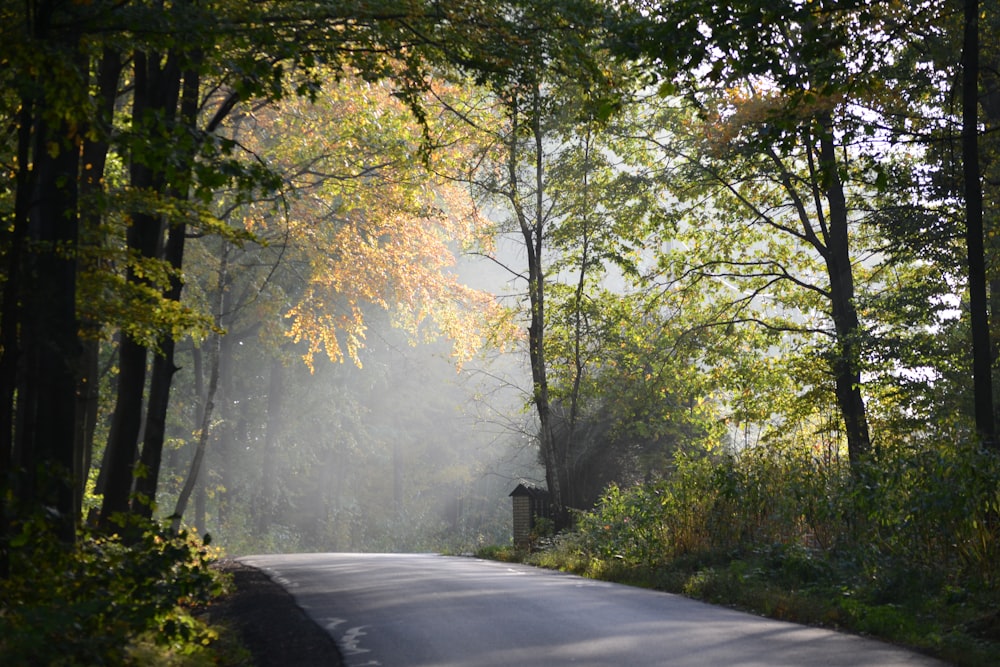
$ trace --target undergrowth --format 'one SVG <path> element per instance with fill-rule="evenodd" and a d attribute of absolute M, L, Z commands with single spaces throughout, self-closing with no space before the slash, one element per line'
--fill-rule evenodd
<path fill-rule="evenodd" d="M 0 664 L 66 666 L 121 665 L 218 665 L 217 632 L 197 617 L 197 610 L 225 591 L 226 580 L 208 567 L 217 554 L 191 533 L 172 534 L 169 528 L 150 523 L 133 532 L 127 543 L 117 535 L 83 534 L 71 548 L 46 531 L 44 521 L 23 524 L 11 547 L 10 577 L 0 580 Z"/>
<path fill-rule="evenodd" d="M 956 449 L 891 451 L 861 470 L 820 463 L 806 453 L 763 448 L 728 457 L 679 457 L 670 479 L 626 489 L 610 487 L 596 510 L 577 515 L 574 530 L 559 534 L 545 549 L 525 556 L 525 562 L 588 576 L 669 591 L 786 620 L 841 629 L 915 647 L 961 666 L 1000 665 L 1000 458 L 989 452 Z"/>

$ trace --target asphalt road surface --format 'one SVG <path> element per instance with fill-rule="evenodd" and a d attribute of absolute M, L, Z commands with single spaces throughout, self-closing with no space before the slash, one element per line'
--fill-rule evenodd
<path fill-rule="evenodd" d="M 249 556 L 238 560 L 264 570 L 291 592 L 300 606 L 334 637 L 349 667 L 557 667 L 565 665 L 604 667 L 705 667 L 798 666 L 890 667 L 942 665 L 930 658 L 870 639 L 766 619 L 672 595 L 522 566 L 475 559 L 424 554 L 297 554 Z"/>

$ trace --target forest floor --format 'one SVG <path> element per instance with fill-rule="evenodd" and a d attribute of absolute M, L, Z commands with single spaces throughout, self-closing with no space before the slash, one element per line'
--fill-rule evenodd
<path fill-rule="evenodd" d="M 206 611 L 209 623 L 232 633 L 246 651 L 235 651 L 229 659 L 232 666 L 279 667 L 343 667 L 343 660 L 332 637 L 307 616 L 287 591 L 260 570 L 226 558 L 216 564 L 217 569 L 232 576 L 234 585 L 231 593 L 210 605 Z"/>

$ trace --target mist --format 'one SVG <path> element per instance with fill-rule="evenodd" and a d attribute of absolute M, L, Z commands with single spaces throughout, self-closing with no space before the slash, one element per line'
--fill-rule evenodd
<path fill-rule="evenodd" d="M 443 337 L 427 342 L 395 327 L 388 312 L 372 307 L 365 314 L 367 331 L 356 361 L 332 362 L 320 354 L 311 370 L 301 357 L 301 347 L 285 343 L 277 358 L 248 308 L 235 309 L 220 351 L 220 380 L 206 456 L 185 521 L 232 554 L 294 551 L 467 552 L 487 544 L 507 544 L 511 539 L 509 492 L 523 479 L 544 480 L 531 435 L 533 419 L 524 407 L 530 380 L 520 351 L 483 350 L 475 359 L 457 367 L 450 341 Z M 161 479 L 160 515 L 168 515 L 189 468 L 199 396 L 205 391 L 197 386 L 207 363 L 205 350 L 187 346 L 180 351 L 171 416 L 171 439 Z M 486 258 L 464 257 L 458 269 L 463 282 L 504 293 L 506 275 Z"/>

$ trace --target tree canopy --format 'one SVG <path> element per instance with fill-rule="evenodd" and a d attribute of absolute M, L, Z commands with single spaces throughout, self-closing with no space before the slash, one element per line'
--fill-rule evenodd
<path fill-rule="evenodd" d="M 558 0 L 310 2 L 0 0 L 0 155 L 6 176 L 0 186 L 0 579 L 16 576 L 42 527 L 67 547 L 92 530 L 142 545 L 152 520 L 214 532 L 239 550 L 293 543 L 302 549 L 459 548 L 500 535 L 504 484 L 544 477 L 560 530 L 599 512 L 642 506 L 649 541 L 679 516 L 664 514 L 679 497 L 693 512 L 703 491 L 726 549 L 766 536 L 832 552 L 878 534 L 884 560 L 863 553 L 865 567 L 917 557 L 921 528 L 896 540 L 885 535 L 876 499 L 903 516 L 906 497 L 939 492 L 919 474 L 953 476 L 963 510 L 922 507 L 965 547 L 955 567 L 967 576 L 996 552 L 996 478 L 977 478 L 997 446 L 1000 279 L 997 225 L 998 9 L 976 0 L 924 2 Z M 677 544 L 695 544 L 699 528 L 676 524 Z M 485 287 L 469 275 L 485 265 L 501 274 Z M 505 415 L 505 428 L 472 417 L 480 411 Z M 734 504 L 741 493 L 755 514 L 742 516 Z"/>

